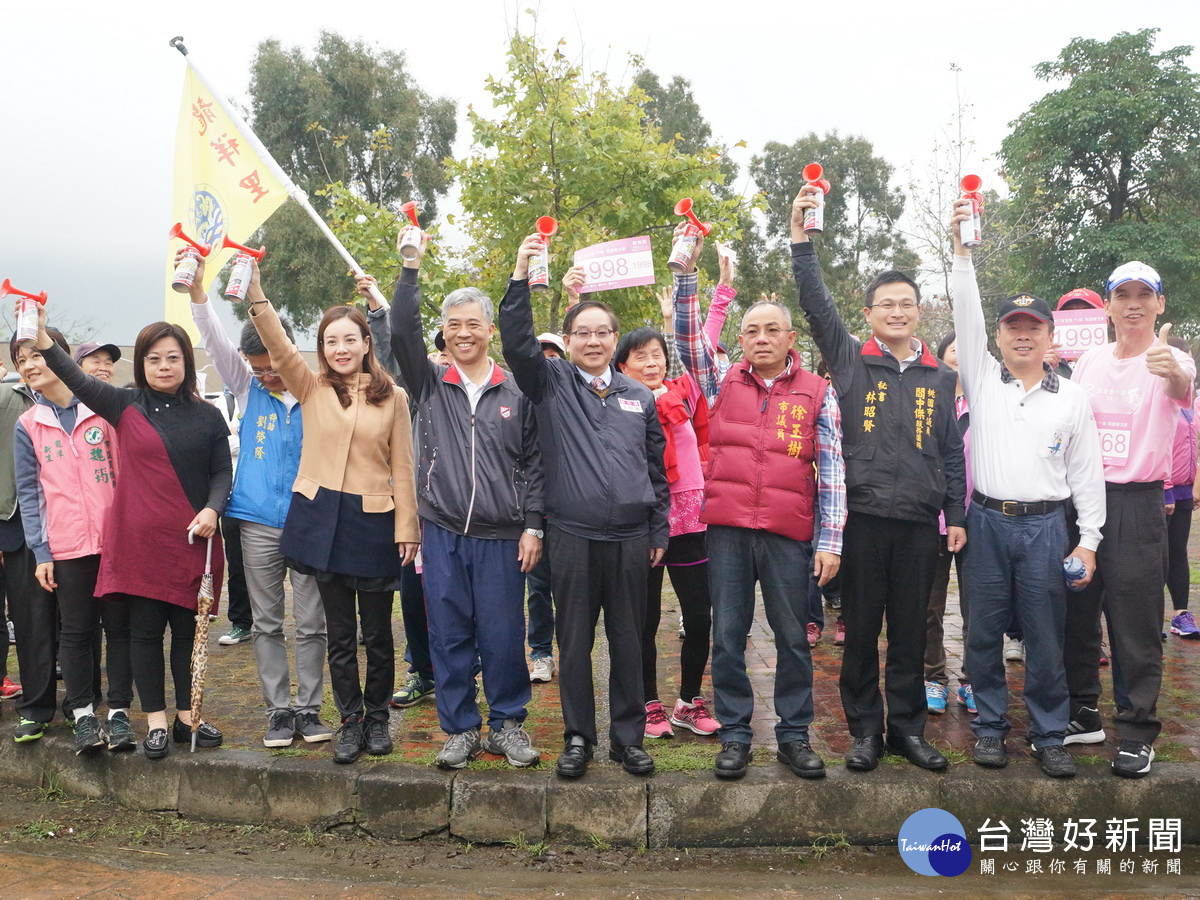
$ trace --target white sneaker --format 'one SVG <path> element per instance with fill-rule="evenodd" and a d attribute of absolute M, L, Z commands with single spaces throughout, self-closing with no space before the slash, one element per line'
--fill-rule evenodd
<path fill-rule="evenodd" d="M 1025 658 L 1025 648 L 1022 640 L 1015 638 L 1007 638 L 1005 642 L 1004 655 L 1005 662 L 1024 662 Z"/>
<path fill-rule="evenodd" d="M 555 663 L 553 657 L 542 657 L 533 660 L 530 676 L 530 683 L 547 683 L 551 681 L 556 671 Z"/>

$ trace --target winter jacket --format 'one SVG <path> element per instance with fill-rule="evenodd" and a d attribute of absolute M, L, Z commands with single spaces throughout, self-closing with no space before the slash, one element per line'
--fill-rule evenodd
<path fill-rule="evenodd" d="M 744 360 L 731 366 L 710 413 L 710 457 L 702 522 L 762 530 L 801 541 L 813 540 L 816 495 L 817 419 L 828 385 L 825 380 L 801 368 L 798 354 L 791 349 L 791 369 L 777 377 L 769 388 Z"/>
<path fill-rule="evenodd" d="M 545 476 L 546 515 L 551 523 L 572 534 L 591 540 L 625 541 L 649 534 L 651 548 L 668 547 L 670 495 L 663 460 L 665 442 L 652 393 L 643 385 L 610 368 L 608 392 L 601 398 L 584 380 L 575 365 L 561 358 L 546 359 L 536 338 L 527 280 L 511 280 L 497 315 L 504 353 L 519 388 L 535 405 Z"/>
<path fill-rule="evenodd" d="M 824 284 L 812 243 L 792 244 L 792 261 L 801 307 L 829 371 L 841 405 L 848 510 L 875 516 L 931 523 L 944 511 L 947 526 L 965 525 L 965 459 L 955 414 L 956 373 L 934 357 L 922 342 L 918 359 L 901 372 L 898 359 L 882 352 L 874 339 L 860 343 L 851 336 L 838 314 L 834 300 Z"/>
<path fill-rule="evenodd" d="M 473 411 L 458 368 L 436 365 L 427 358 L 420 314 L 420 290 L 415 269 L 404 268 L 396 286 L 390 312 L 392 353 L 417 410 L 416 429 L 418 516 L 454 533 L 487 539 L 518 540 L 524 528 L 543 529 L 544 479 L 533 404 L 522 394 L 509 374 L 493 363 L 491 376 Z"/>

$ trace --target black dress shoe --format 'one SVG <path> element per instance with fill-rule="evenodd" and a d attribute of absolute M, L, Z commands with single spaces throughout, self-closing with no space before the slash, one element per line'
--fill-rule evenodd
<path fill-rule="evenodd" d="M 611 760 L 620 762 L 625 771 L 634 775 L 647 775 L 654 772 L 655 764 L 650 755 L 640 746 L 629 746 L 622 748 L 614 744 L 610 749 L 609 756 Z"/>
<path fill-rule="evenodd" d="M 745 775 L 747 767 L 752 755 L 750 744 L 736 741 L 730 741 L 723 744 L 721 750 L 716 756 L 714 766 L 714 773 L 717 777 L 725 779 L 739 779 Z"/>
<path fill-rule="evenodd" d="M 820 778 L 825 776 L 825 770 L 824 763 L 820 756 L 812 750 L 809 741 L 798 739 L 780 744 L 778 748 L 777 759 L 789 767 L 794 774 L 803 778 Z"/>
<path fill-rule="evenodd" d="M 869 736 L 855 738 L 851 747 L 844 756 L 845 764 L 848 769 L 860 771 L 870 771 L 876 768 L 884 746 L 883 735 L 871 735 Z"/>
<path fill-rule="evenodd" d="M 217 729 L 208 723 L 202 721 L 196 733 L 198 747 L 211 748 L 221 746 L 223 739 L 223 734 Z M 172 738 L 177 743 L 191 743 L 192 733 L 190 725 L 183 724 L 177 715 L 172 725 Z"/>
<path fill-rule="evenodd" d="M 928 770 L 939 770 L 947 768 L 948 762 L 944 756 L 921 736 L 911 735 L 894 736 L 889 734 L 886 740 L 886 749 L 893 754 L 902 756 L 915 765 Z"/>
<path fill-rule="evenodd" d="M 580 778 L 586 773 L 589 761 L 593 758 L 593 748 L 585 743 L 568 743 L 556 762 L 555 771 L 559 776 L 569 778 Z"/>

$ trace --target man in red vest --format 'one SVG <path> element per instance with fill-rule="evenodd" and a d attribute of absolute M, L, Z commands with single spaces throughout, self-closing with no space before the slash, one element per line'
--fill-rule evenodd
<path fill-rule="evenodd" d="M 754 699 L 745 664 L 746 637 L 753 619 L 755 583 L 759 583 L 776 650 L 775 696 L 777 759 L 803 778 L 824 777 L 824 763 L 809 745 L 809 727 L 813 718 L 811 650 L 807 640 L 807 592 L 810 570 L 823 585 L 838 572 L 846 509 L 840 418 L 835 390 L 823 379 L 802 368 L 788 309 L 775 301 L 755 302 L 744 315 L 739 340 L 744 357 L 720 380 L 714 348 L 702 329 L 697 296 L 697 273 L 675 275 L 674 308 L 678 349 L 686 367 L 700 385 L 710 404 L 710 461 L 705 481 L 705 503 L 701 518 L 707 525 L 713 621 L 712 678 L 721 745 L 713 771 L 718 778 L 735 779 L 744 776 L 751 754 Z M 814 535 L 814 513 L 819 504 L 822 527 L 819 536 Z"/>

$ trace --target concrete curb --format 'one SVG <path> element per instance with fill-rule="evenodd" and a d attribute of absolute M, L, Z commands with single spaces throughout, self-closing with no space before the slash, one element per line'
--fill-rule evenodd
<path fill-rule="evenodd" d="M 1112 777 L 1107 766 L 1082 766 L 1078 777 L 1063 781 L 1047 779 L 1036 766 L 1015 764 L 997 772 L 961 764 L 944 773 L 923 772 L 910 766 L 888 765 L 866 775 L 831 766 L 826 779 L 799 780 L 779 767 L 752 767 L 745 779 L 731 783 L 716 780 L 706 771 L 635 778 L 611 767 L 596 766 L 579 782 L 556 778 L 550 765 L 523 771 L 469 770 L 453 773 L 387 761 L 342 767 L 323 760 L 284 758 L 257 751 L 218 750 L 192 754 L 176 750 L 166 760 L 150 762 L 139 753 L 74 755 L 69 735 L 52 735 L 24 745 L 0 739 L 0 780 L 31 787 L 57 786 L 72 795 L 108 800 L 136 809 L 173 811 L 198 820 L 324 830 L 351 823 L 380 838 L 409 839 L 444 833 L 480 844 L 519 840 L 657 847 L 718 846 L 801 846 L 827 834 L 844 834 L 852 844 L 891 842 L 910 813 L 932 806 L 950 811 L 962 821 L 969 835 L 987 819 L 1005 819 L 1018 833 L 1020 818 L 1093 818 L 1101 823 L 1111 818 L 1182 818 L 1182 842 L 1200 844 L 1200 818 L 1183 814 L 1200 807 L 1200 763 L 1159 763 L 1149 777 L 1134 781 Z"/>

